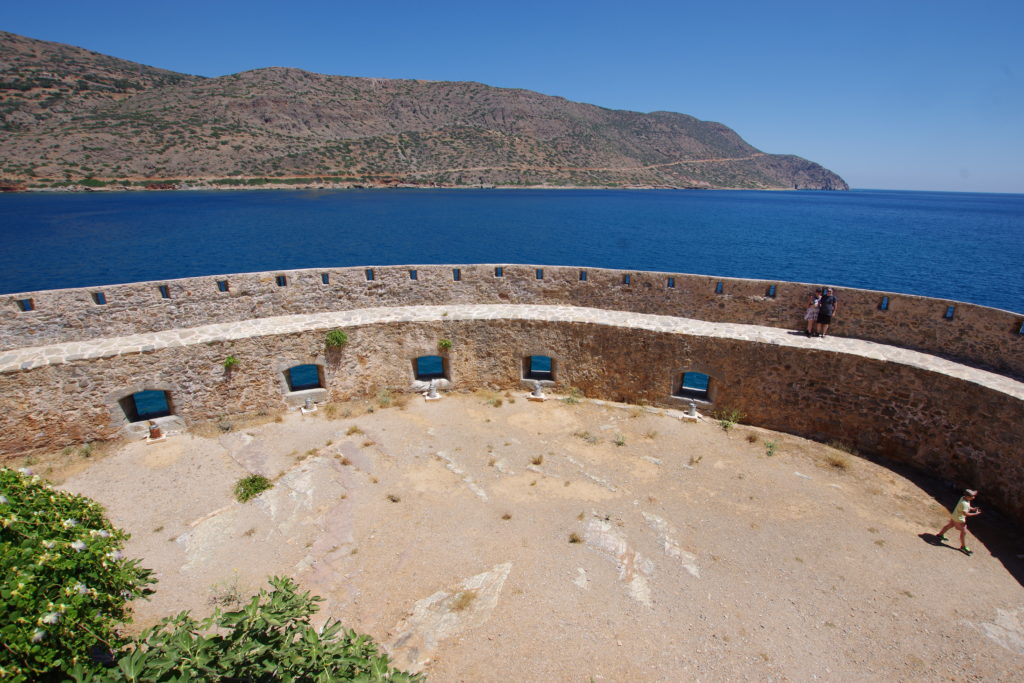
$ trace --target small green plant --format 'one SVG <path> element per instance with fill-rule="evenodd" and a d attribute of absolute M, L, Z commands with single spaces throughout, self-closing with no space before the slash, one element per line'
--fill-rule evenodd
<path fill-rule="evenodd" d="M 266 490 L 272 488 L 272 484 L 264 475 L 251 475 L 241 479 L 236 484 L 234 491 L 236 499 L 240 502 L 246 502 Z"/>
<path fill-rule="evenodd" d="M 576 432 L 572 435 L 579 438 L 589 444 L 593 445 L 599 443 L 599 438 L 588 431 L 583 431 L 581 432 Z"/>
<path fill-rule="evenodd" d="M 376 402 L 380 408 L 385 408 L 391 406 L 393 402 L 393 393 L 391 389 L 387 388 L 384 388 L 377 391 L 376 396 Z"/>
<path fill-rule="evenodd" d="M 626 441 L 624 435 L 620 434 L 616 434 L 615 438 L 612 440 L 615 445 L 620 447 L 625 445 Z"/>
<path fill-rule="evenodd" d="M 449 339 L 440 339 L 437 344 L 438 350 L 443 352 L 451 349 L 453 345 L 452 341 Z"/>
<path fill-rule="evenodd" d="M 565 404 L 574 405 L 580 403 L 581 398 L 583 398 L 583 393 L 578 387 L 569 387 L 567 390 L 567 395 L 561 399 Z"/>
<path fill-rule="evenodd" d="M 242 604 L 243 597 L 238 585 L 238 576 L 236 572 L 231 578 L 214 584 L 210 588 L 210 596 L 206 602 L 211 606 L 235 609 Z"/>
<path fill-rule="evenodd" d="M 85 458 L 89 458 L 93 455 L 94 449 L 94 445 L 90 442 L 82 445 L 79 449 L 79 455 Z"/>
<path fill-rule="evenodd" d="M 238 365 L 240 361 L 237 357 L 233 355 L 229 355 L 224 359 L 223 363 L 223 367 L 226 371 L 230 371 Z"/>
<path fill-rule="evenodd" d="M 345 346 L 349 340 L 347 333 L 340 329 L 335 329 L 328 332 L 326 336 L 325 343 L 327 347 L 337 349 Z"/>
<path fill-rule="evenodd" d="M 724 431 L 729 432 L 736 424 L 741 422 L 745 418 L 745 414 L 738 409 L 734 408 L 724 408 L 715 412 L 713 416 L 717 419 L 720 426 Z"/>
<path fill-rule="evenodd" d="M 777 443 L 774 441 L 765 441 L 764 443 L 766 454 L 769 458 L 770 457 L 774 456 L 777 450 Z"/>

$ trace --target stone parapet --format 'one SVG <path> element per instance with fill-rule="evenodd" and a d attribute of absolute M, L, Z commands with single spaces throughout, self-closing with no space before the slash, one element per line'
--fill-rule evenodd
<path fill-rule="evenodd" d="M 12 350 L 27 346 L 35 347 L 259 319 L 396 306 L 491 304 L 559 305 L 672 316 L 719 323 L 736 323 L 796 330 L 803 327 L 802 315 L 812 284 L 653 272 L 555 266 L 492 264 L 457 266 L 391 266 L 290 270 L 191 278 L 74 289 L 40 291 L 0 296 L 0 349 Z M 1024 377 L 1024 315 L 961 302 L 858 289 L 839 289 L 839 309 L 831 330 L 832 334 L 917 350 L 1017 377 Z"/>
<path fill-rule="evenodd" d="M 130 423 L 125 403 L 136 391 L 165 391 L 173 413 L 187 423 L 241 413 L 286 410 L 293 395 L 285 378 L 290 367 L 314 364 L 319 370 L 323 391 L 331 402 L 373 394 L 383 388 L 407 392 L 416 387 L 415 358 L 443 355 L 446 389 L 521 389 L 525 358 L 538 354 L 552 357 L 556 385 L 579 387 L 588 397 L 682 408 L 687 400 L 676 395 L 682 373 L 699 372 L 711 378 L 703 411 L 732 407 L 744 413 L 748 423 L 827 441 L 842 441 L 868 455 L 884 456 L 962 485 L 983 488 L 986 499 L 1020 522 L 1024 519 L 1024 384 L 1012 378 L 909 349 L 849 338 L 809 339 L 781 328 L 580 306 L 488 304 L 393 306 L 256 318 L 114 337 L 19 348 L 0 355 L 0 452 L 10 453 L 114 437 Z M 325 347 L 326 330 L 341 327 L 349 343 L 336 349 Z M 228 355 L 238 362 L 225 369 Z"/>

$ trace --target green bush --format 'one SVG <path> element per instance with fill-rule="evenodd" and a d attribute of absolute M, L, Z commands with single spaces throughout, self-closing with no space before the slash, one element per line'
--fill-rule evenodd
<path fill-rule="evenodd" d="M 437 346 L 440 351 L 447 351 L 451 349 L 453 345 L 452 341 L 449 339 L 442 339 L 438 341 Z"/>
<path fill-rule="evenodd" d="M 349 341 L 348 336 L 342 329 L 334 329 L 327 333 L 325 342 L 327 347 L 332 348 L 339 348 L 345 346 Z"/>
<path fill-rule="evenodd" d="M 223 613 L 218 609 L 207 619 L 196 621 L 187 611 L 165 619 L 158 625 L 143 632 L 133 646 L 120 654 L 116 666 L 91 679 L 95 681 L 297 681 L 320 682 L 366 680 L 402 682 L 423 680 L 421 676 L 414 676 L 393 669 L 386 654 L 381 653 L 370 637 L 347 630 L 337 621 L 329 621 L 319 631 L 310 625 L 310 617 L 317 612 L 321 598 L 298 592 L 295 582 L 283 576 L 269 579 L 273 591 L 262 590 L 241 610 Z"/>
<path fill-rule="evenodd" d="M 225 370 L 230 370 L 237 366 L 240 362 L 236 356 L 232 355 L 228 355 L 223 362 L 223 366 Z"/>
<path fill-rule="evenodd" d="M 263 475 L 251 475 L 241 479 L 236 484 L 234 491 L 236 499 L 240 502 L 245 502 L 265 491 L 273 487 L 272 483 Z"/>
<path fill-rule="evenodd" d="M 0 469 L 0 644 L 0 678 L 22 681 L 66 678 L 60 674 L 77 666 L 84 670 L 98 667 L 89 656 L 92 651 L 115 650 L 125 642 L 118 631 L 118 625 L 129 621 L 126 602 L 150 593 L 151 571 L 140 567 L 137 560 L 124 559 L 121 551 L 129 535 L 110 524 L 101 505 L 85 497 L 54 490 L 26 470 L 16 470 Z"/>

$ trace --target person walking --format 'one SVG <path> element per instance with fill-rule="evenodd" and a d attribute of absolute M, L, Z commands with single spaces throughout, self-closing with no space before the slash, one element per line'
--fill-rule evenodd
<path fill-rule="evenodd" d="M 817 336 L 822 337 L 826 336 L 830 325 L 837 310 L 838 303 L 832 288 L 825 288 L 819 303 L 817 322 Z"/>
<path fill-rule="evenodd" d="M 950 519 L 942 529 L 935 535 L 939 542 L 946 542 L 945 532 L 954 527 L 959 531 L 960 541 L 960 551 L 968 555 L 974 554 L 972 550 L 966 546 L 965 540 L 966 532 L 966 518 L 980 514 L 980 508 L 973 507 L 971 503 L 977 496 L 977 490 L 966 489 L 956 505 L 950 513 Z"/>
<path fill-rule="evenodd" d="M 808 304 L 803 317 L 806 322 L 806 336 L 810 337 L 814 336 L 814 327 L 817 320 L 819 305 L 822 294 L 822 288 L 817 288 L 809 295 Z"/>

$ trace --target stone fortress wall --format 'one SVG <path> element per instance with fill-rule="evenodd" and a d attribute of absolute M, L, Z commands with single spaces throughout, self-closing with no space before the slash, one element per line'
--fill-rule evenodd
<path fill-rule="evenodd" d="M 1020 522 L 1024 518 L 1024 340 L 1021 315 L 968 304 L 842 288 L 834 338 L 812 340 L 797 334 L 810 285 L 645 272 L 520 265 L 471 265 L 318 269 L 221 276 L 0 296 L 0 454 L 114 437 L 130 423 L 123 402 L 138 390 L 166 391 L 175 419 L 188 423 L 246 412 L 277 411 L 311 397 L 319 401 L 371 395 L 384 387 L 403 392 L 417 388 L 414 367 L 417 356 L 443 355 L 447 388 L 524 390 L 524 358 L 542 354 L 554 359 L 554 385 L 578 387 L 590 397 L 683 408 L 687 401 L 675 395 L 683 372 L 699 372 L 712 378 L 702 412 L 724 407 L 741 409 L 750 424 L 820 439 L 842 441 L 867 454 L 888 457 L 952 482 L 983 488 L 986 499 Z M 285 379 L 288 369 L 304 363 L 320 368 L 322 389 L 292 392 Z M 325 333 L 337 327 L 346 331 L 350 342 L 339 350 L 325 347 Z M 227 356 L 239 359 L 236 368 L 223 368 Z M 439 352 L 440 339 L 452 340 L 452 348 Z"/>
<path fill-rule="evenodd" d="M 812 284 L 609 269 L 498 264 L 453 266 L 397 266 L 287 270 L 0 295 L 0 351 L 16 348 L 278 316 L 394 306 L 484 303 L 566 305 L 677 316 L 701 320 L 798 329 Z M 1024 379 L 1024 314 L 955 301 L 842 287 L 836 291 L 841 304 L 831 333 L 928 352 Z M 22 313 L 18 301 L 30 301 L 35 310 Z M 219 291 L 218 282 L 226 282 L 227 291 Z M 882 310 L 883 297 L 888 299 L 887 310 Z M 105 304 L 95 302 L 101 293 Z"/>

